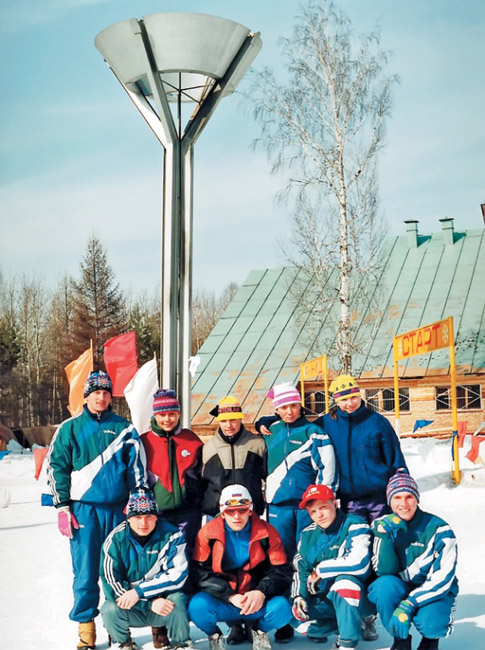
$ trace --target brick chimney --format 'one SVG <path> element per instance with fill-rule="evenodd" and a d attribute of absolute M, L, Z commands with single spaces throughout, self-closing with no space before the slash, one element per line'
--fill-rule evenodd
<path fill-rule="evenodd" d="M 409 248 L 418 248 L 418 225 L 419 221 L 415 220 L 405 220 L 406 227 L 407 241 Z"/>
<path fill-rule="evenodd" d="M 446 217 L 439 220 L 442 226 L 442 236 L 443 242 L 446 246 L 454 244 L 454 219 L 452 218 Z"/>

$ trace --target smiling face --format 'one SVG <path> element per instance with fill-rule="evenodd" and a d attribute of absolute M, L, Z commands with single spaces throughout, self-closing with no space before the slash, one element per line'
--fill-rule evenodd
<path fill-rule="evenodd" d="M 151 514 L 146 515 L 134 515 L 128 518 L 128 523 L 131 529 L 138 535 L 143 537 L 148 535 L 155 529 L 157 522 L 157 515 Z"/>
<path fill-rule="evenodd" d="M 338 407 L 343 411 L 350 414 L 354 412 L 360 408 L 362 402 L 362 398 L 358 395 L 353 395 L 344 399 L 340 399 L 337 403 Z"/>
<path fill-rule="evenodd" d="M 402 519 L 407 522 L 411 521 L 415 516 L 418 505 L 418 500 L 414 495 L 406 491 L 402 491 L 393 495 L 390 502 L 390 506 L 393 512 Z"/>
<path fill-rule="evenodd" d="M 277 413 L 285 423 L 293 423 L 299 418 L 301 409 L 301 405 L 298 401 L 294 403 L 286 404 L 275 409 Z"/>
<path fill-rule="evenodd" d="M 324 500 L 316 499 L 309 502 L 306 509 L 312 520 L 315 523 L 320 527 L 324 529 L 328 528 L 335 521 L 337 514 L 337 505 L 335 500 Z"/>
<path fill-rule="evenodd" d="M 154 417 L 157 424 L 162 430 L 168 432 L 173 431 L 177 427 L 180 417 L 180 411 L 165 411 L 154 414 Z"/>
<path fill-rule="evenodd" d="M 231 437 L 237 434 L 241 428 L 243 422 L 239 419 L 229 419 L 227 420 L 220 420 L 219 423 L 220 428 L 223 434 L 228 437 Z"/>
<path fill-rule="evenodd" d="M 227 508 L 222 512 L 222 516 L 231 530 L 238 532 L 244 528 L 248 522 L 251 515 L 251 509 L 247 506 L 242 507 L 231 507 Z"/>
<path fill-rule="evenodd" d="M 101 413 L 105 411 L 108 407 L 110 403 L 111 399 L 111 395 L 108 391 L 102 390 L 98 390 L 90 393 L 86 399 L 86 403 L 89 411 L 94 414 Z"/>

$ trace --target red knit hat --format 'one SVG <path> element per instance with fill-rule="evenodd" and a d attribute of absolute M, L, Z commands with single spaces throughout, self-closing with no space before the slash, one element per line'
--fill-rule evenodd
<path fill-rule="evenodd" d="M 178 400 L 174 391 L 169 389 L 158 389 L 154 395 L 153 408 L 153 413 L 155 414 L 170 411 L 180 411 L 180 404 Z"/>

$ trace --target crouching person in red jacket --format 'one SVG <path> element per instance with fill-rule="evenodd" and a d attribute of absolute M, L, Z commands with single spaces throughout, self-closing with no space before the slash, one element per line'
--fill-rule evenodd
<path fill-rule="evenodd" d="M 224 650 L 225 640 L 217 622 L 224 622 L 231 626 L 237 623 L 249 623 L 252 629 L 253 650 L 267 650 L 271 648 L 267 633 L 284 625 L 292 619 L 291 607 L 287 598 L 282 595 L 288 590 L 292 574 L 279 536 L 275 528 L 260 518 L 253 510 L 253 504 L 249 491 L 241 485 L 230 485 L 222 490 L 220 498 L 220 515 L 203 526 L 197 536 L 193 559 L 195 580 L 198 591 L 189 603 L 189 616 L 196 625 L 209 636 L 209 650 Z"/>

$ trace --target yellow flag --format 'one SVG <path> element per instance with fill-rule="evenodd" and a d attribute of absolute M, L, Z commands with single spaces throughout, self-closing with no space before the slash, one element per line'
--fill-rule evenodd
<path fill-rule="evenodd" d="M 84 386 L 89 374 L 93 369 L 93 355 L 92 346 L 64 368 L 67 376 L 70 387 L 69 394 L 69 401 L 68 410 L 73 417 L 82 411 L 84 400 L 83 394 L 84 390 Z"/>

